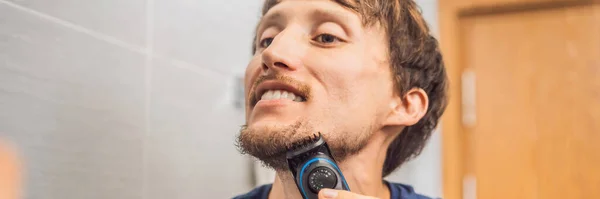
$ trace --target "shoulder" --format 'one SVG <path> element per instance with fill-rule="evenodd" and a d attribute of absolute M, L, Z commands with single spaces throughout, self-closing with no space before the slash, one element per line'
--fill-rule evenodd
<path fill-rule="evenodd" d="M 389 186 L 392 198 L 393 199 L 432 199 L 432 198 L 419 194 L 415 192 L 412 186 L 398 183 L 392 183 L 388 182 L 388 186 Z"/>
<path fill-rule="evenodd" d="M 256 188 L 249 192 L 243 195 L 240 195 L 233 198 L 234 199 L 267 199 L 272 186 L 271 184 L 267 184 Z"/>

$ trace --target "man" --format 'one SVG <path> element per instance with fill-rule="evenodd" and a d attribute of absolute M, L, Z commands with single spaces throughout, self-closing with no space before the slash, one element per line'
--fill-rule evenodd
<path fill-rule="evenodd" d="M 318 132 L 322 133 L 342 171 L 352 192 L 324 189 L 319 192 L 319 198 L 397 198 L 408 199 L 427 198 L 413 192 L 410 186 L 386 182 L 382 179 L 409 159 L 419 154 L 425 143 L 430 136 L 446 106 L 447 79 L 437 42 L 431 35 L 415 3 L 411 0 L 267 0 L 264 5 L 261 20 L 257 27 L 254 44 L 254 55 L 245 72 L 246 106 L 246 125 L 242 128 L 237 143 L 240 151 L 258 158 L 265 166 L 275 169 L 277 176 L 273 184 L 260 187 L 237 198 L 302 198 L 285 160 L 286 147 Z"/>

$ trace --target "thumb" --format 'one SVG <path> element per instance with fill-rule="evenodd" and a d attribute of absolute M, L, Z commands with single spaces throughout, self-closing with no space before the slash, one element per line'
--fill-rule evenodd
<path fill-rule="evenodd" d="M 342 190 L 326 189 L 321 189 L 323 190 L 319 191 L 318 198 L 321 199 L 378 199 L 370 196 L 366 196 Z"/>

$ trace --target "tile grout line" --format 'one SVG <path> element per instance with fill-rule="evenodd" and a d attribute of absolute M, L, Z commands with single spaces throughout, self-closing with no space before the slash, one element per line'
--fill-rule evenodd
<path fill-rule="evenodd" d="M 118 39 L 114 37 L 103 34 L 76 24 L 41 12 L 18 4 L 7 0 L 0 0 L 0 4 L 4 4 L 15 9 L 22 11 L 68 28 L 74 31 L 88 35 L 94 38 L 114 45 L 155 59 L 164 60 L 172 64 L 176 67 L 196 73 L 202 74 L 203 72 L 207 72 L 207 73 L 225 76 L 232 76 L 229 72 L 208 67 L 204 68 L 191 63 L 166 56 L 157 54 L 151 50 L 152 54 L 148 54 L 148 49 L 134 45 Z"/>
<path fill-rule="evenodd" d="M 25 7 L 7 0 L 0 0 L 0 4 L 1 3 L 16 9 L 36 16 L 41 18 L 52 22 L 66 27 L 78 32 L 83 33 L 95 38 L 106 42 L 126 49 L 131 51 L 140 53 L 144 53 L 144 49 L 139 47 L 117 39 L 113 37 L 102 34 L 86 28 L 70 22 L 49 15 L 30 8 Z"/>
<path fill-rule="evenodd" d="M 151 100 L 153 69 L 153 63 L 154 43 L 154 0 L 146 0 L 146 9 L 145 7 L 146 15 L 145 19 L 146 21 L 145 28 L 146 26 L 145 35 L 146 50 L 145 59 L 145 99 L 145 107 L 144 109 L 145 115 L 144 122 L 145 120 L 142 148 L 142 194 L 141 192 L 142 199 L 148 199 L 148 150 L 148 146 L 150 131 L 150 112 Z"/>

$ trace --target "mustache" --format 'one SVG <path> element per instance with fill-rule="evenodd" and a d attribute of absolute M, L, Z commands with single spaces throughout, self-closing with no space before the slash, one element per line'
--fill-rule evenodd
<path fill-rule="evenodd" d="M 269 73 L 271 74 L 260 76 L 258 77 L 253 84 L 250 90 L 250 105 L 254 105 L 257 103 L 261 96 L 257 96 L 256 89 L 261 83 L 265 81 L 272 80 L 280 82 L 289 85 L 297 90 L 299 95 L 308 101 L 311 97 L 311 87 L 306 84 L 302 82 L 288 76 L 283 75 L 279 73 Z"/>

